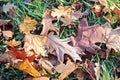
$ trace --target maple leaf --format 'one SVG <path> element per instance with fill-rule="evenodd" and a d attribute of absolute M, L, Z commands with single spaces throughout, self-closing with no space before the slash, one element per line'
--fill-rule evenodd
<path fill-rule="evenodd" d="M 11 47 L 15 47 L 21 44 L 21 41 L 17 41 L 14 39 L 10 41 L 7 41 L 6 44 Z"/>
<path fill-rule="evenodd" d="M 94 25 L 89 27 L 86 19 L 84 19 L 86 18 L 82 19 L 78 26 L 78 33 L 77 37 L 76 37 L 72 39 L 73 45 L 73 46 L 81 48 L 80 49 L 81 54 L 83 52 L 84 54 L 84 51 L 87 51 L 91 53 L 95 53 L 96 51 L 97 48 L 98 50 L 98 46 L 95 45 L 96 42 L 102 42 L 104 38 L 105 32 L 104 28 L 98 25 Z"/>
<path fill-rule="evenodd" d="M 73 11 L 71 7 L 72 6 L 68 6 L 62 7 L 64 6 L 59 6 L 57 10 L 56 8 L 54 9 L 53 10 L 51 14 L 53 17 L 56 17 L 62 21 L 63 21 L 64 24 L 62 25 L 64 26 L 72 24 L 70 23 L 82 17 L 83 15 L 80 10 L 76 11 Z"/>
<path fill-rule="evenodd" d="M 6 5 L 4 3 L 3 8 L 3 12 L 7 13 L 10 9 L 15 8 L 17 7 L 15 5 L 8 2 Z"/>
<path fill-rule="evenodd" d="M 67 64 L 64 64 L 62 63 L 57 66 L 56 67 L 56 71 L 59 73 L 61 73 L 60 77 L 59 75 L 59 80 L 62 80 L 75 70 L 78 68 L 76 64 L 70 61 L 67 61 Z"/>
<path fill-rule="evenodd" d="M 26 33 L 24 34 L 29 33 L 31 32 L 29 31 L 36 29 L 37 20 L 36 22 L 36 20 L 32 20 L 29 16 L 26 15 L 25 20 L 24 18 L 24 22 L 19 25 L 20 31 L 21 32 Z"/>
<path fill-rule="evenodd" d="M 63 39 L 59 39 L 58 36 L 54 35 L 50 35 L 47 37 L 46 44 L 47 45 L 48 45 L 51 51 L 52 49 L 52 51 L 55 50 L 56 52 L 56 56 L 57 54 L 58 61 L 63 62 L 64 58 L 64 54 L 66 54 L 70 56 L 74 61 L 79 60 L 81 61 L 81 59 L 79 55 L 77 53 L 77 49 L 69 45 L 68 42 L 72 41 L 70 39 L 70 38 Z M 53 52 L 53 54 L 54 54 L 54 53 Z"/>
<path fill-rule="evenodd" d="M 24 46 L 25 52 L 29 52 L 30 50 L 34 50 L 34 52 L 38 55 L 46 56 L 45 52 L 46 54 L 46 51 L 44 45 L 45 39 L 46 41 L 45 37 L 37 35 L 30 34 L 26 34 L 28 35 L 25 35 L 24 42 L 25 40 Z"/>
<path fill-rule="evenodd" d="M 54 31 L 58 34 L 58 28 L 54 26 L 55 25 L 51 22 L 55 19 L 51 16 L 51 10 L 46 10 L 43 15 L 42 17 L 43 19 L 42 20 L 43 28 L 41 34 L 42 35 L 47 35 L 49 30 L 53 30 Z"/>

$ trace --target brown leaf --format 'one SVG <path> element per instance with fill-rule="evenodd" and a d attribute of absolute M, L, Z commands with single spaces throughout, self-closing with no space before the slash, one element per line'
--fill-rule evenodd
<path fill-rule="evenodd" d="M 14 66 L 20 70 L 25 72 L 26 73 L 27 73 L 34 77 L 38 77 L 41 76 L 39 72 L 32 66 L 28 60 L 29 59 L 25 59 L 24 61 L 16 63 Z"/>
<path fill-rule="evenodd" d="M 79 55 L 77 53 L 77 49 L 69 45 L 68 42 L 72 41 L 70 39 L 70 38 L 63 39 L 59 39 L 58 36 L 54 35 L 49 35 L 47 38 L 46 46 L 47 44 L 51 50 L 52 50 L 50 53 L 52 53 L 55 55 L 56 55 L 57 55 L 58 61 L 63 62 L 64 58 L 64 54 L 66 54 L 70 56 L 74 61 L 78 60 L 81 61 L 81 59 Z M 56 54 L 53 53 L 53 52 L 52 51 L 54 50 L 56 51 Z"/>
<path fill-rule="evenodd" d="M 56 27 L 55 26 L 52 22 L 54 19 L 51 15 L 51 10 L 46 10 L 43 15 L 42 17 L 43 19 L 42 20 L 43 28 L 41 34 L 42 35 L 47 35 L 49 30 L 53 30 L 54 31 L 58 34 L 58 28 Z"/>
<path fill-rule="evenodd" d="M 53 65 L 52 66 L 51 62 L 45 59 L 41 58 L 39 61 L 39 63 L 37 64 L 41 65 L 39 66 L 43 68 L 51 74 L 54 74 L 56 72 Z"/>
<path fill-rule="evenodd" d="M 98 49 L 100 48 L 94 44 L 97 42 L 102 42 L 104 38 L 105 32 L 104 28 L 102 28 L 102 27 L 98 25 L 88 26 L 87 20 L 85 19 L 86 18 L 82 19 L 78 26 L 78 33 L 77 37 L 76 37 L 72 39 L 73 45 L 73 46 L 81 48 L 80 49 L 81 54 L 83 52 L 84 54 L 84 51 L 87 51 L 91 53 L 95 53 L 97 48 Z"/>
<path fill-rule="evenodd" d="M 96 74 L 95 76 L 94 66 L 91 62 L 90 60 L 86 59 L 84 65 L 85 69 L 89 74 L 93 80 L 96 80 Z"/>
<path fill-rule="evenodd" d="M 15 47 L 21 44 L 21 41 L 17 41 L 14 39 L 10 41 L 7 41 L 6 44 L 11 47 Z"/>
<path fill-rule="evenodd" d="M 24 34 L 29 33 L 30 33 L 31 30 L 35 30 L 36 29 L 37 21 L 36 20 L 32 20 L 31 17 L 30 17 L 26 15 L 25 20 L 24 18 L 24 22 L 19 25 L 20 31 L 21 32 L 26 33 Z"/>
<path fill-rule="evenodd" d="M 2 25 L 3 26 L 4 26 L 12 22 L 10 21 L 12 20 L 1 20 L 0 18 L 0 29 Z"/>
<path fill-rule="evenodd" d="M 14 7 L 15 8 L 17 7 L 15 5 L 8 2 L 6 5 L 4 3 L 3 8 L 3 12 L 7 13 L 8 11 Z"/>
<path fill-rule="evenodd" d="M 101 5 L 94 4 L 93 6 L 95 15 L 97 16 L 101 16 L 103 8 L 105 7 Z"/>
<path fill-rule="evenodd" d="M 50 80 L 50 78 L 46 76 L 41 76 L 37 78 L 25 78 L 25 80 Z"/>
<path fill-rule="evenodd" d="M 46 51 L 44 45 L 44 43 L 46 39 L 45 37 L 37 35 L 30 34 L 26 34 L 28 35 L 25 35 L 24 42 L 25 40 L 24 47 L 26 53 L 30 51 L 30 50 L 34 50 L 34 52 L 38 55 L 36 56 L 43 55 L 41 56 L 46 56 L 45 52 L 46 54 Z"/>
<path fill-rule="evenodd" d="M 56 66 L 56 71 L 59 73 L 61 73 L 60 77 L 59 75 L 59 80 L 62 80 L 75 70 L 78 68 L 77 65 L 70 61 L 68 61 L 67 64 L 65 64 L 61 63 L 60 65 Z"/>

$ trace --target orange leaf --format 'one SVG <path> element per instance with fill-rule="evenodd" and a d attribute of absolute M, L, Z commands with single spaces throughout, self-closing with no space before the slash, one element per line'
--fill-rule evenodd
<path fill-rule="evenodd" d="M 16 48 L 11 48 L 10 52 L 15 58 L 24 60 L 26 57 L 26 52 L 23 50 L 21 51 Z"/>
<path fill-rule="evenodd" d="M 15 64 L 15 67 L 26 73 L 27 73 L 34 77 L 39 77 L 40 75 L 40 73 L 32 66 L 28 60 L 29 59 L 25 59 L 22 63 L 19 63 Z"/>
<path fill-rule="evenodd" d="M 16 41 L 14 38 L 13 40 L 9 41 L 6 42 L 7 45 L 11 47 L 14 47 L 20 45 L 22 43 L 20 41 Z"/>
<path fill-rule="evenodd" d="M 35 55 L 31 55 L 33 56 L 28 57 L 29 62 L 31 62 L 35 59 Z"/>

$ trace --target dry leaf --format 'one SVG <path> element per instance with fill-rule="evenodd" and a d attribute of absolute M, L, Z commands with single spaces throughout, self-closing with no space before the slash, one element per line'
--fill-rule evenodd
<path fill-rule="evenodd" d="M 97 42 L 102 42 L 104 38 L 105 32 L 104 28 L 103 28 L 98 25 L 88 26 L 87 20 L 85 19 L 86 18 L 82 19 L 78 26 L 78 33 L 77 37 L 72 39 L 73 45 L 73 46 L 81 48 L 79 49 L 81 53 L 84 53 L 84 51 L 87 51 L 91 53 L 95 53 L 97 48 L 98 49 L 100 48 L 94 44 Z"/>
<path fill-rule="evenodd" d="M 60 65 L 56 66 L 56 71 L 59 73 L 61 73 L 60 77 L 59 75 L 59 80 L 63 80 L 65 78 L 71 73 L 78 68 L 77 65 L 70 61 L 68 61 L 66 65 L 62 63 Z"/>
<path fill-rule="evenodd" d="M 25 40 L 24 48 L 26 53 L 30 51 L 30 50 L 34 50 L 34 52 L 38 55 L 36 56 L 43 55 L 41 56 L 46 56 L 45 52 L 46 54 L 46 51 L 44 45 L 44 43 L 46 39 L 45 37 L 37 35 L 30 34 L 26 34 L 28 35 L 25 35 L 24 42 Z"/>
<path fill-rule="evenodd" d="M 116 53 L 117 52 L 120 51 L 120 28 L 119 27 L 115 29 L 108 28 L 104 30 L 106 30 L 106 45 L 109 50 L 114 49 Z"/>
<path fill-rule="evenodd" d="M 21 32 L 26 33 L 24 34 L 29 33 L 31 32 L 29 31 L 36 29 L 37 21 L 36 20 L 32 20 L 31 17 L 30 17 L 26 15 L 25 20 L 24 18 L 24 22 L 19 25 L 20 31 Z"/>
<path fill-rule="evenodd" d="M 14 7 L 15 8 L 17 7 L 15 5 L 8 2 L 6 5 L 4 3 L 3 8 L 3 12 L 7 13 L 8 11 Z"/>
<path fill-rule="evenodd" d="M 51 74 L 54 74 L 55 72 L 54 66 L 51 64 L 51 62 L 45 59 L 41 58 L 39 61 L 39 63 L 37 64 L 41 65 L 39 66 L 43 68 Z"/>
<path fill-rule="evenodd" d="M 78 80 L 85 80 L 84 76 L 85 77 L 86 76 L 84 71 L 81 69 L 80 68 L 76 69 L 73 73 L 75 73 L 75 74 Z"/>
<path fill-rule="evenodd" d="M 3 35 L 3 37 L 7 40 L 13 37 L 13 33 L 14 32 L 10 31 L 5 30 L 7 31 L 2 31 Z"/>
<path fill-rule="evenodd" d="M 15 47 L 21 44 L 21 41 L 17 41 L 14 39 L 10 41 L 7 41 L 6 44 L 11 47 Z"/>
<path fill-rule="evenodd" d="M 115 13 L 119 18 L 120 20 L 120 9 L 115 5 L 113 6 L 111 6 L 110 8 L 114 13 L 115 11 Z"/>
<path fill-rule="evenodd" d="M 41 76 L 37 78 L 25 78 L 25 80 L 50 80 L 50 78 L 46 76 Z"/>
<path fill-rule="evenodd" d="M 101 5 L 94 4 L 93 6 L 95 15 L 97 16 L 101 16 L 103 8 L 105 7 Z"/>
<path fill-rule="evenodd" d="M 83 15 L 80 10 L 76 11 L 72 10 L 71 6 L 67 6 L 63 7 L 64 6 L 59 6 L 57 10 L 57 8 L 54 8 L 51 14 L 53 17 L 56 17 L 61 20 L 64 24 L 62 25 L 65 26 L 72 24 L 70 23 L 82 17 Z"/>
<path fill-rule="evenodd" d="M 46 46 L 47 44 L 51 50 L 55 50 L 56 52 L 56 54 L 55 54 L 52 52 L 54 55 L 57 55 L 58 61 L 63 62 L 64 58 L 64 54 L 66 54 L 70 56 L 74 61 L 78 60 L 81 61 L 81 60 L 80 56 L 76 53 L 77 51 L 77 49 L 69 45 L 68 42 L 72 41 L 70 39 L 70 38 L 63 39 L 59 39 L 58 36 L 54 35 L 49 35 L 47 38 Z"/>
<path fill-rule="evenodd" d="M 42 17 L 43 19 L 42 20 L 43 28 L 41 34 L 42 35 L 47 35 L 49 30 L 53 30 L 54 31 L 58 34 L 58 28 L 54 26 L 55 25 L 51 22 L 55 19 L 51 16 L 51 10 L 46 10 L 43 15 Z"/>
<path fill-rule="evenodd" d="M 29 74 L 34 77 L 38 77 L 41 76 L 39 72 L 32 66 L 28 60 L 29 59 L 25 59 L 24 61 L 16 63 L 17 64 L 14 64 L 15 67 L 24 72 Z"/>
<path fill-rule="evenodd" d="M 86 71 L 88 72 L 92 79 L 92 80 L 96 80 L 96 74 L 95 76 L 94 66 L 91 62 L 90 60 L 86 59 L 84 65 L 82 66 L 84 66 Z"/>

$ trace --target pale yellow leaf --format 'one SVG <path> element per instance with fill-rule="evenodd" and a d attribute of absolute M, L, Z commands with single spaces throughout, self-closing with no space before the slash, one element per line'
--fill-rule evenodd
<path fill-rule="evenodd" d="M 10 31 L 5 30 L 7 31 L 2 31 L 4 38 L 8 40 L 8 39 L 13 37 L 13 33 L 14 32 Z"/>
<path fill-rule="evenodd" d="M 30 33 L 30 31 L 36 29 L 37 21 L 33 19 L 34 20 L 30 19 L 32 18 L 26 15 L 25 20 L 24 18 L 24 22 L 23 22 L 19 25 L 20 31 L 21 32 L 26 33 Z"/>

